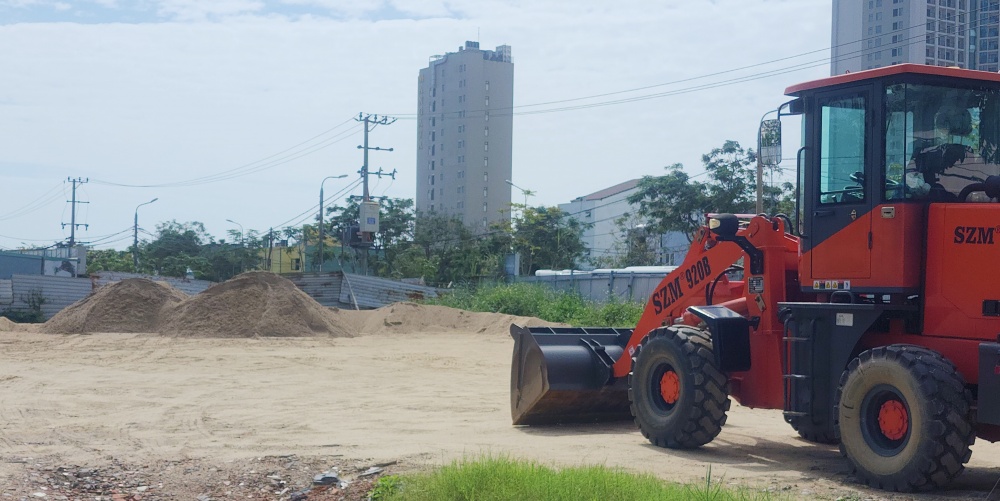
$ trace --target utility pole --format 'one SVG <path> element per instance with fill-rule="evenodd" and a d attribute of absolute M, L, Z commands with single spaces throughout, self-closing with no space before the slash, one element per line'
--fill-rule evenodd
<path fill-rule="evenodd" d="M 355 120 L 364 124 L 364 144 L 359 146 L 358 149 L 363 149 L 363 163 L 361 174 L 363 181 L 363 198 L 359 213 L 359 227 L 362 241 L 361 246 L 364 250 L 362 257 L 362 268 L 365 275 L 367 275 L 368 269 L 367 263 L 368 251 L 372 243 L 372 233 L 378 230 L 378 208 L 377 204 L 372 208 L 368 184 L 369 170 L 368 154 L 369 150 L 393 152 L 393 148 L 369 147 L 369 132 L 379 125 L 389 125 L 395 122 L 397 118 L 360 113 Z M 381 167 L 377 174 L 380 178 L 383 174 Z M 396 172 L 394 169 L 390 175 L 394 178 Z M 374 216 L 368 213 L 374 209 Z"/>
<path fill-rule="evenodd" d="M 71 228 L 71 234 L 69 240 L 69 247 L 73 247 L 75 244 L 75 230 L 77 226 L 83 226 L 88 229 L 89 224 L 76 224 L 76 205 L 82 203 L 90 203 L 77 201 L 76 193 L 77 189 L 77 185 L 81 185 L 89 182 L 89 178 L 78 178 L 74 179 L 68 178 L 66 179 L 72 183 L 72 200 L 67 202 L 71 203 L 71 222 L 69 225 Z M 60 223 L 63 228 L 68 225 L 65 223 Z"/>

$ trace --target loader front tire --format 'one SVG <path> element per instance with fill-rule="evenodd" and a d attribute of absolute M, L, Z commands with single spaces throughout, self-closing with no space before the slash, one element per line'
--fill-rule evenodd
<path fill-rule="evenodd" d="M 654 329 L 640 344 L 632 359 L 632 367 L 629 376 L 629 396 L 632 414 L 643 435 L 653 444 L 662 447 L 680 449 L 696 448 L 712 441 L 720 432 L 727 419 L 726 413 L 730 407 L 728 380 L 727 375 L 717 368 L 710 338 L 706 331 L 686 326 L 671 326 Z"/>
<path fill-rule="evenodd" d="M 890 345 L 865 351 L 852 361 L 841 379 L 836 416 L 841 438 L 840 452 L 851 462 L 855 475 L 871 487 L 899 491 L 922 491 L 944 486 L 962 472 L 971 455 L 970 447 L 975 439 L 971 416 L 972 398 L 961 375 L 952 363 L 936 352 L 922 347 L 907 345 Z"/>

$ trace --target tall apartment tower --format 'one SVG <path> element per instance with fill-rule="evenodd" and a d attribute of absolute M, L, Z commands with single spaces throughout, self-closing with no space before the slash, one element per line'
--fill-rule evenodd
<path fill-rule="evenodd" d="M 417 212 L 457 217 L 476 233 L 484 233 L 492 223 L 510 219 L 511 190 L 512 150 L 513 67 L 510 46 L 502 45 L 493 50 L 480 50 L 478 42 L 468 41 L 456 52 L 431 57 L 429 66 L 420 70 L 418 80 L 417 175 L 416 206 Z"/>
<path fill-rule="evenodd" d="M 902 63 L 914 63 L 942 66 L 953 66 L 997 72 L 998 68 L 998 43 L 1000 39 L 1000 3 L 996 0 L 833 0 L 831 74 L 835 75 Z"/>

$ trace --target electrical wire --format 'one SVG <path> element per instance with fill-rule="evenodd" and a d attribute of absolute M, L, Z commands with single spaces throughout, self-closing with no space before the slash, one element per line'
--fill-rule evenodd
<path fill-rule="evenodd" d="M 354 120 L 353 117 L 336 126 L 288 148 L 253 162 L 213 174 L 181 181 L 153 184 L 128 184 L 96 179 L 91 179 L 93 183 L 112 186 L 135 188 L 166 188 L 187 187 L 224 181 L 252 174 L 273 168 L 314 153 L 338 143 L 360 132 L 361 125 L 357 125 L 314 144 L 299 148 L 319 138 L 332 132 Z"/>
<path fill-rule="evenodd" d="M 621 104 L 678 95 L 751 81 L 785 74 L 826 65 L 833 61 L 845 61 L 862 57 L 864 52 L 864 43 L 897 32 L 903 33 L 924 26 L 925 22 L 884 34 L 878 34 L 826 48 L 814 50 L 763 62 L 672 81 L 624 90 L 608 92 L 586 96 L 499 108 L 455 111 L 441 114 L 445 116 L 457 113 L 473 114 L 490 112 L 499 115 L 527 115 L 568 111 Z M 528 111 L 512 111 L 519 109 L 580 101 L 634 92 L 699 80 L 794 59 L 859 43 L 863 48 L 843 54 L 836 58 L 826 57 L 793 65 L 725 80 L 714 82 L 663 92 L 586 104 Z M 904 45 L 915 45 L 925 38 L 925 34 L 920 33 L 885 46 L 887 50 L 908 41 L 913 41 Z M 975 14 L 970 14 L 970 20 L 964 23 L 956 22 L 957 31 L 962 33 L 961 27 L 970 25 Z M 392 114 L 402 119 L 416 119 L 420 114 Z"/>
<path fill-rule="evenodd" d="M 36 199 L 19 208 L 0 216 L 0 221 L 14 219 L 29 214 L 49 205 L 50 205 L 56 200 L 62 197 L 63 193 L 57 190 L 63 186 L 64 182 L 59 182 Z"/>
<path fill-rule="evenodd" d="M 320 208 L 318 203 L 279 224 L 270 226 L 272 228 L 284 228 L 288 226 L 296 226 L 300 224 L 310 217 Z M 334 194 L 324 199 L 324 208 L 328 201 L 336 200 L 343 197 L 343 195 L 349 192 L 358 186 L 362 184 L 363 180 L 357 179 Z"/>

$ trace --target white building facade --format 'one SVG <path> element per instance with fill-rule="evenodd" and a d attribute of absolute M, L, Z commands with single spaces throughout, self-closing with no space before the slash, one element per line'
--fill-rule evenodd
<path fill-rule="evenodd" d="M 619 219 L 626 217 L 629 222 L 628 226 L 634 231 L 644 231 L 645 224 L 634 216 L 637 208 L 627 201 L 628 197 L 636 193 L 639 179 L 633 179 L 587 195 L 579 197 L 558 206 L 566 215 L 591 226 L 583 232 L 582 239 L 589 252 L 577 268 L 583 270 L 594 269 L 592 261 L 603 258 L 614 258 L 625 253 L 624 242 L 626 236 L 618 224 Z M 676 265 L 681 262 L 690 244 L 684 235 L 678 232 L 672 232 L 665 235 L 653 235 L 651 244 L 656 254 L 656 265 Z"/>

